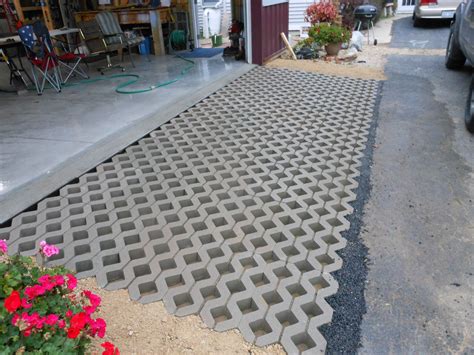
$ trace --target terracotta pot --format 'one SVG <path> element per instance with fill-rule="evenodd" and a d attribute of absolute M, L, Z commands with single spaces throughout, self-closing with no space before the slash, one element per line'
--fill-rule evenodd
<path fill-rule="evenodd" d="M 331 43 L 325 46 L 325 48 L 326 52 L 328 56 L 336 56 L 341 48 L 342 43 Z"/>

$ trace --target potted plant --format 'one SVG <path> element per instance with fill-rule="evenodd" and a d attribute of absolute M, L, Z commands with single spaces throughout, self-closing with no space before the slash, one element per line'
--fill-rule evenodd
<path fill-rule="evenodd" d="M 311 27 L 309 31 L 309 35 L 314 41 L 322 46 L 324 46 L 328 56 L 333 56 L 337 55 L 343 43 L 349 42 L 351 35 L 351 31 L 341 26 L 336 25 L 324 24 L 316 24 Z"/>

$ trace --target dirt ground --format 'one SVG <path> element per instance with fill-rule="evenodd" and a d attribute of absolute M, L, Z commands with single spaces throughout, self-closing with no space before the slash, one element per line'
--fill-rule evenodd
<path fill-rule="evenodd" d="M 378 45 L 368 44 L 364 38 L 362 52 L 358 52 L 357 57 L 353 62 L 341 62 L 327 61 L 323 59 L 311 60 L 291 60 L 289 54 L 285 53 L 279 58 L 266 64 L 270 67 L 284 68 L 319 73 L 328 75 L 343 76 L 355 78 L 381 80 L 385 80 L 384 68 L 389 55 L 415 55 L 444 56 L 445 50 L 436 49 L 391 48 L 390 45 L 392 34 L 392 26 L 394 21 L 410 15 L 399 15 L 392 17 L 382 19 L 376 23 L 375 28 L 377 35 Z M 300 40 L 299 36 L 292 36 L 292 46 Z M 366 36 L 365 30 L 362 35 Z"/>
<path fill-rule="evenodd" d="M 274 345 L 264 348 L 256 347 L 249 343 L 245 342 L 240 333 L 236 330 L 220 333 L 207 328 L 198 316 L 178 317 L 169 314 L 161 301 L 145 305 L 131 300 L 126 290 L 110 291 L 103 290 L 97 286 L 95 279 L 84 279 L 79 282 L 79 289 L 88 289 L 102 297 L 102 305 L 97 315 L 106 320 L 107 324 L 106 338 L 95 341 L 93 353 L 101 353 L 100 344 L 105 341 L 110 341 L 117 346 L 122 354 L 175 354 L 179 353 L 200 354 L 252 354 L 256 355 L 273 354 L 286 354 L 280 345 Z"/>
<path fill-rule="evenodd" d="M 337 76 L 341 76 L 364 79 L 386 80 L 386 78 L 382 69 L 375 67 L 363 66 L 356 63 L 340 63 L 328 62 L 321 60 L 296 60 L 277 58 L 266 65 L 269 67 L 291 69 Z"/>
<path fill-rule="evenodd" d="M 437 55 L 444 56 L 445 51 L 440 49 L 421 49 L 399 48 L 392 48 L 387 44 L 380 44 L 376 46 L 371 45 L 364 47 L 362 52 L 359 52 L 357 58 L 352 62 L 342 62 L 336 63 L 333 61 L 326 61 L 322 59 L 314 60 L 294 60 L 283 58 L 279 58 L 272 61 L 266 65 L 270 67 L 283 68 L 306 71 L 329 75 L 342 76 L 364 79 L 385 80 L 384 68 L 388 55 L 425 55 L 430 56 Z"/>

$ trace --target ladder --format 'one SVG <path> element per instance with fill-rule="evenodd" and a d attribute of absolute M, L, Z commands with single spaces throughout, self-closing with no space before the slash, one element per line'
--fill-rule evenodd
<path fill-rule="evenodd" d="M 20 23 L 20 22 L 17 16 L 10 6 L 10 0 L 0 0 L 0 7 L 3 11 L 4 16 L 6 19 L 8 26 L 9 32 L 13 33 L 17 31 L 17 27 Z"/>

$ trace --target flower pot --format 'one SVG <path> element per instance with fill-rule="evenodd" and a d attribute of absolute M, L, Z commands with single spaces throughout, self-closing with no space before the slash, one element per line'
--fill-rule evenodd
<path fill-rule="evenodd" d="M 325 49 L 328 56 L 336 56 L 338 53 L 341 47 L 342 43 L 330 43 L 325 46 Z"/>

